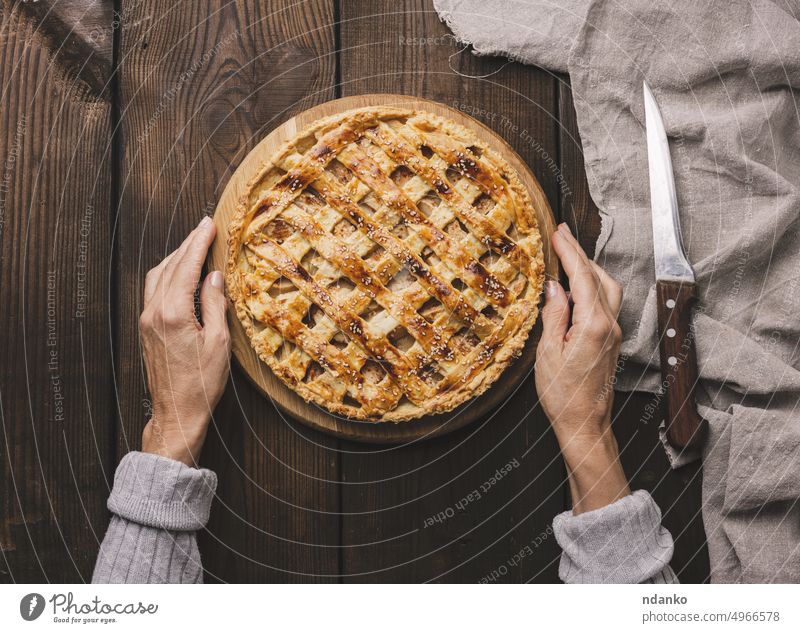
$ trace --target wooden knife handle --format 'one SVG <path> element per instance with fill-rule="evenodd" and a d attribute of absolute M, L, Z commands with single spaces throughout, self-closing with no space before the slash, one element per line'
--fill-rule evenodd
<path fill-rule="evenodd" d="M 692 309 L 696 301 L 695 285 L 689 282 L 657 281 L 656 290 L 662 385 L 667 393 L 662 394 L 661 407 L 665 419 L 667 438 L 674 447 L 681 449 L 699 445 L 704 441 L 707 431 L 707 421 L 701 417 L 697 411 L 693 391 L 698 379 L 697 362 L 691 320 Z"/>

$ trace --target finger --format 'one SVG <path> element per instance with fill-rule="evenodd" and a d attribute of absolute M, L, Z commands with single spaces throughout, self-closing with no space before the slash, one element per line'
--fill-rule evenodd
<path fill-rule="evenodd" d="M 198 224 L 186 237 L 175 252 L 170 263 L 166 268 L 163 277 L 167 284 L 169 284 L 189 248 L 203 228 L 207 225 L 207 220 L 205 216 Z"/>
<path fill-rule="evenodd" d="M 200 278 L 201 270 L 209 248 L 216 234 L 216 229 L 210 218 L 206 216 L 185 242 L 185 248 L 180 257 L 176 256 L 170 266 L 172 273 L 168 281 L 171 294 L 183 300 L 191 300 Z"/>
<path fill-rule="evenodd" d="M 155 267 L 148 272 L 145 283 L 145 305 L 152 299 L 159 284 L 163 286 L 167 286 L 175 266 L 175 262 L 179 261 L 183 255 L 197 232 L 200 225 L 197 226 L 189 234 L 179 246 L 166 257 Z"/>
<path fill-rule="evenodd" d="M 148 304 L 154 295 L 156 290 L 164 275 L 164 271 L 178 250 L 176 250 L 168 255 L 156 266 L 148 272 L 145 279 L 144 298 L 145 305 Z"/>
<path fill-rule="evenodd" d="M 226 320 L 226 311 L 227 303 L 224 292 L 223 274 L 219 271 L 215 271 L 206 276 L 200 291 L 201 313 L 206 342 L 214 345 L 227 344 L 228 336 L 228 328 Z"/>
<path fill-rule="evenodd" d="M 170 258 L 171 262 L 166 265 L 163 277 L 167 281 L 171 278 L 178 263 L 181 259 L 198 232 L 203 221 L 203 219 L 186 237 L 176 250 L 171 254 Z"/>
<path fill-rule="evenodd" d="M 545 284 L 545 304 L 542 310 L 542 323 L 543 327 L 542 340 L 549 344 L 560 344 L 564 341 L 568 328 L 570 316 L 570 309 L 567 294 L 559 282 L 549 279 Z"/>
<path fill-rule="evenodd" d="M 619 313 L 623 296 L 623 290 L 621 285 L 614 279 L 596 262 L 592 261 L 591 264 L 600 281 L 605 293 L 608 305 L 611 311 L 612 316 L 616 319 Z"/>
<path fill-rule="evenodd" d="M 597 263 L 590 259 L 571 232 L 566 224 L 562 224 L 559 228 L 562 236 L 566 238 L 577 250 L 582 260 L 591 268 L 593 273 L 597 276 L 602 292 L 600 299 L 604 307 L 608 309 L 609 313 L 616 319 L 622 299 L 622 287 L 602 269 Z"/>
<path fill-rule="evenodd" d="M 601 284 L 586 255 L 565 227 L 562 224 L 554 234 L 552 240 L 554 249 L 570 282 L 571 297 L 574 303 L 573 322 L 580 323 L 589 320 L 593 312 L 599 309 L 608 310 Z"/>

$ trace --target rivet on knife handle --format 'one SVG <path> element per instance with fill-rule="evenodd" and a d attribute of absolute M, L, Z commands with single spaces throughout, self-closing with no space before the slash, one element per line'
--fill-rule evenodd
<path fill-rule="evenodd" d="M 658 280 L 656 286 L 662 384 L 666 391 L 662 396 L 661 407 L 665 419 L 667 438 L 674 447 L 682 449 L 702 444 L 707 432 L 707 422 L 697 412 L 693 391 L 698 379 L 696 356 L 693 334 L 690 326 L 692 309 L 696 299 L 695 285 L 687 282 Z"/>

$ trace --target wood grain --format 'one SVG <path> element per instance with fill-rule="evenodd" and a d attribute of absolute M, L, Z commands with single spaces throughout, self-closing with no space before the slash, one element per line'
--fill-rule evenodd
<path fill-rule="evenodd" d="M 552 517 L 563 509 L 563 472 L 549 424 L 537 406 L 531 374 L 503 404 L 472 425 L 436 440 L 388 448 L 368 448 L 349 442 L 341 443 L 342 511 L 342 575 L 344 581 L 443 581 L 476 582 L 505 565 L 506 572 L 497 581 L 556 581 L 557 548 L 549 527 Z M 511 64 L 501 69 L 505 60 L 476 59 L 453 39 L 426 0 L 398 4 L 385 1 L 341 3 L 341 74 L 343 95 L 389 91 L 432 99 L 460 110 L 467 109 L 506 140 L 538 176 L 548 200 L 557 201 L 557 187 L 545 156 L 557 156 L 555 117 L 556 95 L 553 79 L 544 72 Z M 537 545 L 514 566 L 506 563 L 534 541 Z M 481 493 L 481 487 L 510 463 L 511 470 Z M 430 521 L 445 512 L 445 521 Z M 455 505 L 473 496 L 461 509 Z M 481 80 L 469 77 L 491 75 Z"/>
<path fill-rule="evenodd" d="M 668 441 L 677 448 L 697 447 L 705 441 L 709 424 L 698 414 L 693 391 L 698 383 L 698 371 L 693 331 L 691 327 L 692 311 L 697 299 L 695 285 L 691 283 L 657 280 L 656 287 L 659 344 L 662 385 L 666 386 L 666 393 L 662 398 L 661 403 Z"/>
<path fill-rule="evenodd" d="M 559 187 L 561 210 L 561 220 L 567 223 L 573 234 L 590 257 L 594 256 L 595 246 L 601 230 L 601 218 L 597 207 L 590 194 L 583 157 L 583 152 L 577 124 L 572 92 L 568 78 L 564 76 L 558 76 L 559 100 L 559 173 L 557 181 Z"/>
<path fill-rule="evenodd" d="M 109 314 L 108 310 L 110 246 L 108 204 L 110 197 L 111 104 L 106 86 L 111 70 L 109 49 L 98 48 L 80 32 L 74 33 L 69 46 L 64 46 L 64 22 L 80 13 L 88 26 L 111 25 L 110 6 L 73 1 L 48 14 L 59 2 L 41 2 L 38 6 L 4 1 L 0 3 L 0 326 L 0 424 L 0 582 L 88 582 L 107 522 L 105 503 L 110 487 L 112 423 Z"/>
<path fill-rule="evenodd" d="M 145 272 L 178 245 L 204 214 L 211 213 L 230 175 L 253 146 L 277 124 L 314 104 L 332 98 L 335 70 L 332 3 L 321 0 L 291 5 L 281 2 L 131 2 L 123 25 L 120 58 L 120 110 L 123 114 L 117 299 L 120 306 L 118 373 L 121 397 L 120 454 L 137 447 L 148 413 L 145 379 L 141 362 L 137 324 Z M 289 581 L 320 580 L 336 575 L 338 564 L 338 473 L 330 439 L 310 431 L 298 432 L 234 370 L 227 392 L 216 413 L 202 461 L 221 475 L 218 496 L 202 545 L 207 580 Z"/>
<path fill-rule="evenodd" d="M 649 491 L 663 514 L 662 524 L 670 531 L 675 543 L 671 566 L 678 576 L 681 583 L 701 583 L 709 581 L 709 557 L 701 511 L 702 465 L 698 460 L 676 471 L 671 468 L 659 438 L 658 421 L 652 414 L 652 410 L 658 406 L 658 398 L 653 394 L 639 393 L 616 393 L 613 414 L 613 427 L 619 446 L 621 462 L 633 490 L 640 489 Z"/>
<path fill-rule="evenodd" d="M 378 443 L 392 443 L 429 439 L 465 426 L 503 403 L 531 370 L 535 358 L 536 336 L 531 336 L 521 355 L 486 393 L 451 412 L 400 423 L 377 423 L 352 421 L 329 413 L 313 403 L 306 402 L 274 375 L 267 365 L 260 360 L 236 315 L 235 308 L 230 305 L 229 316 L 233 353 L 252 382 L 275 404 L 288 415 L 312 427 L 346 439 Z M 427 100 L 399 95 L 370 94 L 348 97 L 331 101 L 312 108 L 291 118 L 268 135 L 242 161 L 223 192 L 214 215 L 218 238 L 209 255 L 209 269 L 226 271 L 229 257 L 228 242 L 228 226 L 237 214 L 240 201 L 253 177 L 286 141 L 295 137 L 316 120 L 357 108 L 384 105 L 409 107 L 446 117 L 470 129 L 483 141 L 502 154 L 519 175 L 533 202 L 545 248 L 545 273 L 552 278 L 558 277 L 558 262 L 550 246 L 550 237 L 556 227 L 552 212 L 535 176 L 503 139 L 479 122 L 447 106 Z"/>
<path fill-rule="evenodd" d="M 118 455 L 136 446 L 148 412 L 136 325 L 144 272 L 177 244 L 202 215 L 213 209 L 234 169 L 261 138 L 296 113 L 346 93 L 397 92 L 478 109 L 477 117 L 507 139 L 539 177 L 547 195 L 590 253 L 600 228 L 599 216 L 589 196 L 569 85 L 541 71 L 493 59 L 473 59 L 439 22 L 430 0 L 401 3 L 333 0 L 300 2 L 98 2 L 87 0 L 0 1 L 0 337 L 0 582 L 87 581 L 108 516 L 105 501 Z M 202 459 L 219 474 L 220 486 L 208 529 L 200 535 L 208 581 L 555 581 L 559 554 L 549 521 L 569 503 L 556 444 L 538 407 L 531 377 L 492 415 L 445 437 L 405 446 L 371 447 L 330 438 L 289 420 L 236 369 L 216 415 Z M 649 416 L 654 395 L 617 393 L 613 423 L 631 486 L 651 490 L 676 541 L 673 566 L 683 583 L 708 579 L 708 558 L 700 510 L 700 465 L 671 472 Z M 52 347 L 57 351 L 64 420 L 57 419 L 53 372 L 48 367 Z M 50 304 L 54 310 L 55 346 L 48 345 Z M 55 271 L 55 292 L 48 297 L 48 271 Z M 114 59 L 119 60 L 119 84 L 112 73 Z"/>

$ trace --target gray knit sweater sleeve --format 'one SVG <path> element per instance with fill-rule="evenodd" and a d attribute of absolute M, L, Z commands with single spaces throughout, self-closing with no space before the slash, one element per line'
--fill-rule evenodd
<path fill-rule="evenodd" d="M 567 583 L 647 583 L 668 584 L 680 582 L 669 565 L 673 552 L 673 541 L 671 535 L 661 524 L 661 513 L 656 503 L 646 491 L 640 490 L 605 507 L 575 516 L 569 510 L 555 517 L 553 527 L 555 537 L 562 550 L 559 571 L 560 578 Z"/>
<path fill-rule="evenodd" d="M 123 457 L 116 471 L 113 488 L 107 504 L 113 515 L 100 550 L 92 581 L 96 583 L 202 583 L 202 570 L 195 532 L 206 525 L 217 483 L 216 475 L 209 470 L 192 468 L 173 460 L 148 453 L 132 452 Z"/>

